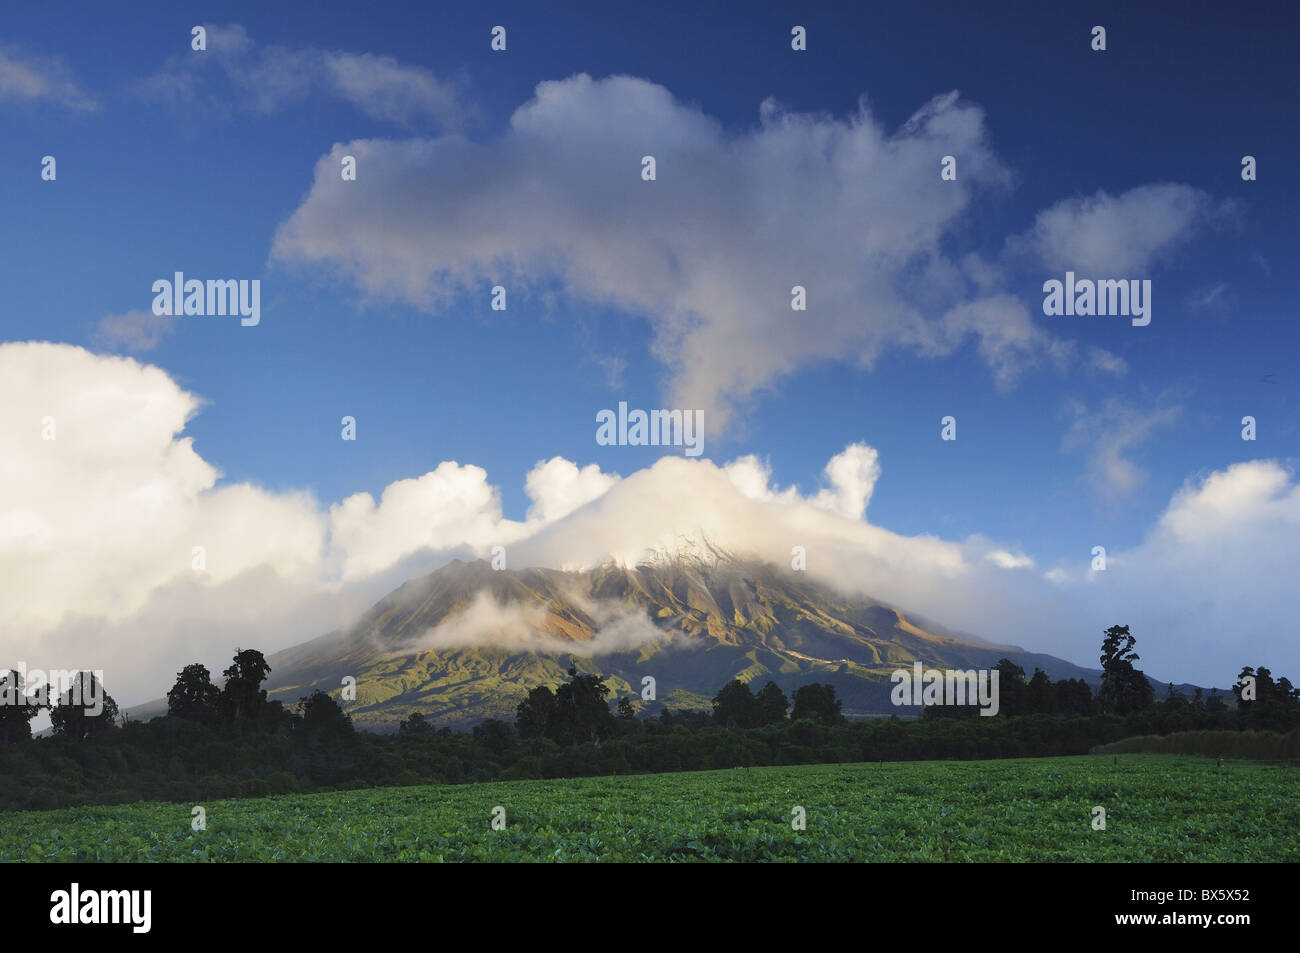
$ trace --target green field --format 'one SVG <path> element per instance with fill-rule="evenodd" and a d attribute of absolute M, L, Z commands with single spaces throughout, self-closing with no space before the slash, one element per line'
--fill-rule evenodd
<path fill-rule="evenodd" d="M 691 773 L 397 788 L 206 802 L 207 831 L 191 831 L 191 805 L 151 803 L 0 815 L 0 861 L 370 861 L 661 860 L 804 861 L 1300 861 L 1300 768 L 1152 754 L 973 762 L 908 762 L 753 768 Z M 1093 830 L 1091 812 L 1098 805 L 1106 809 L 1107 830 Z M 806 809 L 806 831 L 792 830 L 793 806 Z M 505 807 L 505 829 L 491 829 L 492 810 Z"/>

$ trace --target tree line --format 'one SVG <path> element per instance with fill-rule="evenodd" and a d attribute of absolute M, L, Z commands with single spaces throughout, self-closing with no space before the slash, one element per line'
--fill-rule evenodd
<path fill-rule="evenodd" d="M 0 809 L 33 809 L 148 799 L 182 801 L 390 785 L 690 770 L 752 765 L 951 758 L 971 759 L 1079 754 L 1126 737 L 1198 730 L 1289 730 L 1300 726 L 1300 692 L 1263 666 L 1241 670 L 1230 705 L 1214 693 L 1187 697 L 1170 687 L 1158 703 L 1149 683 L 1135 665 L 1134 640 L 1125 626 L 1108 629 L 1103 647 L 1103 679 L 1096 695 L 1082 680 L 1052 681 L 1039 669 L 1030 678 L 1009 659 L 999 661 L 1000 717 L 980 718 L 975 707 L 928 706 L 922 719 L 882 718 L 846 721 L 833 685 L 804 684 L 789 696 L 771 680 L 756 691 L 739 678 L 720 688 L 709 709 L 638 715 L 629 697 L 613 700 L 602 676 L 571 669 L 561 685 L 534 687 L 518 705 L 514 722 L 490 719 L 463 733 L 437 727 L 416 711 L 391 735 L 359 732 L 332 696 L 319 690 L 290 707 L 268 699 L 262 686 L 271 669 L 257 650 L 238 650 L 219 689 L 199 663 L 183 668 L 168 695 L 168 714 L 145 722 L 116 723 L 117 706 L 105 693 L 103 712 L 95 717 L 76 707 L 71 691 L 51 704 L 52 738 L 32 739 L 29 722 L 34 713 L 21 704 L 0 704 Z M 10 673 L 0 691 L 16 685 L 17 673 Z"/>

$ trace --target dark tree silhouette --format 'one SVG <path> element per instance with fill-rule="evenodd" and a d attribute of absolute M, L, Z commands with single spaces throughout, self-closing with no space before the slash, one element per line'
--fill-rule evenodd
<path fill-rule="evenodd" d="M 1034 675 L 1029 680 L 1026 688 L 1025 697 L 1027 713 L 1053 713 L 1056 709 L 1056 694 L 1052 683 L 1046 673 L 1040 668 L 1035 668 Z"/>
<path fill-rule="evenodd" d="M 999 673 L 998 684 L 999 715 L 1003 717 L 1012 717 L 1030 713 L 1029 685 L 1023 668 L 1009 659 L 1002 657 L 995 666 Z"/>
<path fill-rule="evenodd" d="M 716 723 L 723 726 L 733 726 L 743 728 L 756 727 L 760 722 L 760 708 L 747 683 L 735 679 L 722 688 L 712 701 L 713 716 Z"/>
<path fill-rule="evenodd" d="M 198 662 L 185 667 L 178 675 L 173 688 L 167 693 L 168 705 L 168 715 L 211 725 L 219 718 L 221 693 L 211 682 L 209 670 Z"/>
<path fill-rule="evenodd" d="M 409 717 L 398 726 L 398 732 L 403 735 L 428 736 L 433 733 L 433 726 L 426 719 L 425 714 L 418 712 L 412 712 Z"/>
<path fill-rule="evenodd" d="M 51 721 L 54 734 L 77 741 L 86 741 L 98 739 L 115 729 L 119 711 L 117 704 L 92 672 L 80 672 L 74 678 L 69 688 L 51 708 Z"/>
<path fill-rule="evenodd" d="M 256 719 L 266 701 L 266 693 L 260 686 L 272 669 L 258 650 L 237 650 L 231 666 L 223 672 L 226 681 L 221 694 L 222 706 L 226 719 L 237 726 Z"/>
<path fill-rule="evenodd" d="M 786 723 L 789 709 L 789 700 L 783 691 L 772 681 L 768 681 L 755 697 L 757 701 L 759 710 L 759 723 L 763 725 L 780 725 Z"/>
<path fill-rule="evenodd" d="M 793 710 L 790 717 L 793 722 L 807 719 L 827 725 L 842 724 L 845 720 L 841 711 L 841 701 L 837 699 L 834 687 L 828 684 L 813 683 L 797 688 L 794 694 Z"/>
<path fill-rule="evenodd" d="M 337 703 L 334 698 L 324 691 L 316 690 L 311 696 L 300 699 L 299 708 L 301 730 L 309 737 L 324 740 L 345 738 L 353 735 L 354 729 L 350 718 Z"/>
<path fill-rule="evenodd" d="M 1106 630 L 1100 658 L 1103 670 L 1102 682 L 1098 695 L 1098 703 L 1102 712 L 1123 715 L 1152 708 L 1155 692 L 1144 674 L 1132 664 L 1141 658 L 1133 649 L 1136 640 L 1126 626 L 1113 626 Z"/>
<path fill-rule="evenodd" d="M 0 744 L 11 744 L 32 739 L 30 722 L 39 710 L 39 706 L 28 701 L 20 673 L 11 670 L 0 681 Z"/>
<path fill-rule="evenodd" d="M 568 670 L 570 681 L 560 686 L 555 693 L 555 710 L 554 739 L 561 742 L 578 741 L 599 742 L 611 734 L 615 726 L 607 701 L 610 690 L 600 675 L 577 672 L 576 668 L 572 667 Z"/>
<path fill-rule="evenodd" d="M 542 738 L 551 736 L 556 715 L 556 699 L 553 690 L 548 686 L 538 686 L 531 690 L 525 700 L 520 702 L 516 710 L 516 729 L 522 738 Z"/>

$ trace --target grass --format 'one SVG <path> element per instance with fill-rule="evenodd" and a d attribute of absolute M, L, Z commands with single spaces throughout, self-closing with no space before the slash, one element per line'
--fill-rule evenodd
<path fill-rule="evenodd" d="M 905 762 L 757 768 L 671 774 L 396 788 L 218 801 L 205 804 L 207 830 L 191 830 L 191 804 L 150 803 L 0 814 L 0 861 L 60 861 L 1087 861 L 1300 861 L 1300 774 L 1294 766 L 1215 761 L 1167 755 L 1119 755 L 969 762 Z M 1106 830 L 1092 829 L 1093 806 L 1106 809 Z M 791 828 L 794 806 L 806 811 L 806 830 Z M 492 830 L 492 809 L 505 808 L 505 829 Z"/>

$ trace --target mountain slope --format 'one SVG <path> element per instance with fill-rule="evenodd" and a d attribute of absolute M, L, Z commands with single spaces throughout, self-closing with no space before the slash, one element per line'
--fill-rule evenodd
<path fill-rule="evenodd" d="M 1095 685 L 1100 673 L 1045 655 L 930 630 L 894 608 L 866 598 L 846 599 L 799 574 L 736 558 L 711 547 L 704 552 L 662 557 L 634 568 L 606 565 L 584 573 L 541 569 L 494 571 L 486 562 L 454 562 L 429 575 L 406 583 L 375 605 L 356 625 L 272 655 L 269 694 L 290 703 L 318 688 L 336 694 L 345 676 L 357 679 L 357 700 L 343 703 L 359 728 L 389 729 L 416 710 L 440 725 L 467 726 L 489 717 L 512 719 L 516 705 L 533 686 L 563 682 L 569 666 L 602 674 L 616 694 L 632 694 L 638 703 L 644 675 L 655 678 L 658 702 L 674 707 L 708 707 L 708 700 L 731 679 L 775 681 L 787 692 L 814 680 L 834 684 L 848 714 L 891 713 L 889 673 L 917 661 L 934 668 L 987 669 L 1006 656 L 1028 671 L 1041 666 L 1052 678 L 1083 678 Z"/>

